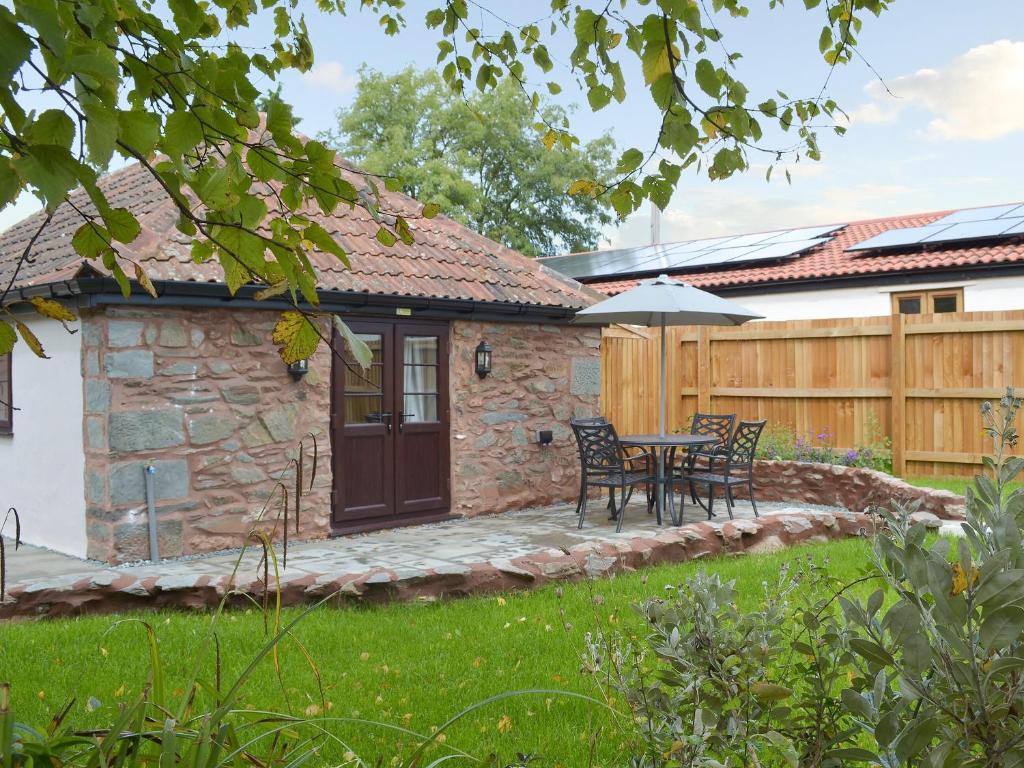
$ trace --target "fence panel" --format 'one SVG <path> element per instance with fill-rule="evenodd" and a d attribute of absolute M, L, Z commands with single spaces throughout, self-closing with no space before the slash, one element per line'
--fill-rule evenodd
<path fill-rule="evenodd" d="M 827 432 L 833 445 L 843 448 L 865 445 L 871 418 L 893 442 L 895 470 L 902 474 L 973 474 L 988 447 L 982 434 L 978 407 L 983 400 L 999 397 L 1008 385 L 1024 388 L 1024 311 L 752 323 L 738 328 L 668 329 L 668 428 L 683 429 L 696 409 L 738 414 L 742 418 L 763 418 L 811 437 Z M 606 331 L 602 351 L 602 409 L 622 433 L 656 431 L 658 422 L 659 330 L 617 328 Z"/>

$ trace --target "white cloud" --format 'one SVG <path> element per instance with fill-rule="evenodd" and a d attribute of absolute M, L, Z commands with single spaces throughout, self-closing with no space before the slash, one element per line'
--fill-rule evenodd
<path fill-rule="evenodd" d="M 1024 41 L 1013 41 L 1005 39 L 972 48 L 940 69 L 928 68 L 886 81 L 894 96 L 889 94 L 881 82 L 873 81 L 864 88 L 871 100 L 850 113 L 851 122 L 873 124 L 894 122 L 905 109 L 920 108 L 933 115 L 923 132 L 926 137 L 935 140 L 993 140 L 1024 130 Z"/>
<path fill-rule="evenodd" d="M 356 77 L 346 72 L 342 64 L 336 61 L 326 61 L 314 65 L 308 72 L 303 73 L 302 78 L 309 87 L 324 89 L 338 94 L 350 91 L 355 87 Z"/>

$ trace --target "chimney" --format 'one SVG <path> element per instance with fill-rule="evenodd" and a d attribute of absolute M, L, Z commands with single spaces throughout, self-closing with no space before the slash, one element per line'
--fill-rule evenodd
<path fill-rule="evenodd" d="M 661 245 L 661 210 L 652 200 L 651 205 L 650 228 L 650 245 Z"/>

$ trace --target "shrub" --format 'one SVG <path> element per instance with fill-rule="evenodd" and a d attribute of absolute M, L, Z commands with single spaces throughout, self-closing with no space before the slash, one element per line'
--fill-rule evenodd
<path fill-rule="evenodd" d="M 1019 442 L 1015 421 L 1022 403 L 1010 389 L 995 408 L 988 402 L 982 408 L 985 432 L 993 441 L 993 454 L 967 494 L 963 539 L 929 537 L 924 522 L 913 522 L 914 507 L 897 505 L 879 513 L 883 528 L 875 538 L 872 561 L 863 578 L 842 587 L 831 582 L 825 569 L 808 568 L 766 587 L 762 607 L 749 613 L 736 610 L 734 587 L 706 574 L 693 578 L 666 599 L 649 600 L 639 608 L 651 631 L 645 644 L 630 643 L 611 633 L 592 638 L 584 666 L 627 702 L 635 728 L 634 768 L 752 766 L 828 767 L 860 762 L 892 768 L 913 766 L 998 768 L 1024 765 L 1024 489 L 1007 490 L 1024 468 L 1024 457 L 1007 455 Z M 880 587 L 863 600 L 850 587 L 877 581 Z"/>
<path fill-rule="evenodd" d="M 757 458 L 767 460 L 782 460 L 831 464 L 869 468 L 890 473 L 892 466 L 891 440 L 885 435 L 875 414 L 871 412 L 868 417 L 864 445 L 840 451 L 832 445 L 833 436 L 828 426 L 813 434 L 799 434 L 787 425 L 768 425 L 764 431 L 758 446 Z"/>

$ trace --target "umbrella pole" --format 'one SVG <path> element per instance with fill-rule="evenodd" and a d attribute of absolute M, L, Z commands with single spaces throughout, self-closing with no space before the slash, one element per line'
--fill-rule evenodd
<path fill-rule="evenodd" d="M 661 347 L 660 351 L 661 355 L 660 388 L 660 436 L 666 435 L 666 341 L 665 334 L 666 330 L 664 313 L 661 317 Z"/>

